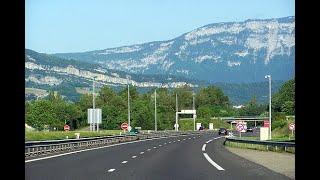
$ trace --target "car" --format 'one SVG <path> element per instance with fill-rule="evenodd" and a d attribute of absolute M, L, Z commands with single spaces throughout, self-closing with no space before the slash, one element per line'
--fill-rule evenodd
<path fill-rule="evenodd" d="M 221 134 L 228 135 L 227 129 L 225 128 L 220 128 L 218 134 L 221 135 Z"/>
<path fill-rule="evenodd" d="M 246 131 L 249 132 L 253 132 L 253 128 L 252 127 L 248 127 Z"/>

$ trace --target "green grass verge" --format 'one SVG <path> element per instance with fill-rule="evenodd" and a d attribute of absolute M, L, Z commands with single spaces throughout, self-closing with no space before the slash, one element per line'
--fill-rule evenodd
<path fill-rule="evenodd" d="M 271 146 L 263 145 L 253 144 L 241 143 L 225 141 L 225 146 L 240 148 L 245 149 L 249 149 L 265 151 L 285 152 L 287 152 L 295 154 L 295 147 L 281 147 Z"/>
<path fill-rule="evenodd" d="M 75 132 L 76 133 L 80 133 L 80 138 L 89 137 L 98 137 L 112 135 L 119 135 L 121 131 L 122 135 L 123 134 L 123 130 L 103 130 L 98 132 L 86 131 L 81 131 L 77 130 L 79 131 L 68 131 L 70 132 L 58 131 L 43 132 L 33 131 L 25 131 L 25 141 L 34 141 L 53 140 L 59 140 L 66 139 L 66 137 L 67 135 L 69 139 L 73 139 L 76 138 Z"/>

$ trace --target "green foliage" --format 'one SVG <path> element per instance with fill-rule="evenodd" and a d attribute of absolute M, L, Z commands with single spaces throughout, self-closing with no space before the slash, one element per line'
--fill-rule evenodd
<path fill-rule="evenodd" d="M 212 86 L 200 89 L 198 93 L 193 94 L 193 89 L 187 86 L 171 90 L 164 88 L 157 89 L 156 101 L 157 111 L 157 130 L 172 130 L 175 123 L 176 103 L 176 93 L 178 98 L 178 110 L 189 109 L 193 109 L 193 97 L 195 100 L 195 104 L 197 112 L 197 117 L 196 121 L 202 123 L 208 130 L 210 122 L 214 123 L 214 128 L 219 128 L 221 127 L 230 128 L 230 124 L 224 122 L 218 119 L 212 117 L 239 116 L 257 116 L 261 115 L 268 116 L 267 105 L 259 105 L 255 96 L 244 107 L 239 110 L 231 107 L 227 96 L 224 95 L 223 91 L 219 88 Z M 72 131 L 87 126 L 87 109 L 93 107 L 93 103 L 92 94 L 83 94 L 76 103 L 68 102 L 64 100 L 59 91 L 55 94 L 52 88 L 49 92 L 48 100 L 41 100 L 25 102 L 26 123 L 40 131 L 47 125 L 51 132 L 54 127 L 58 130 L 62 130 L 65 123 L 69 124 Z M 109 87 L 105 86 L 100 89 L 95 98 L 95 102 L 96 108 L 102 108 L 102 122 L 101 129 L 117 130 L 121 130 L 120 125 L 124 122 L 128 122 L 128 87 L 124 86 L 118 93 Z M 145 130 L 153 130 L 155 127 L 154 123 L 155 117 L 155 95 L 154 93 L 155 89 L 151 89 L 144 94 L 139 94 L 137 87 L 130 86 L 130 118 L 131 126 L 135 127 L 138 126 Z M 272 112 L 272 129 L 283 128 L 286 126 L 286 114 L 294 111 L 294 105 L 293 101 L 287 100 L 282 104 L 281 109 L 284 112 Z M 193 130 L 193 119 L 189 120 L 181 120 L 180 130 Z M 192 115 L 180 115 L 178 119 L 190 118 Z M 278 98 L 278 102 L 283 100 Z M 274 96 L 280 97 L 278 94 Z M 282 94 L 287 94 L 283 91 Z"/>
<path fill-rule="evenodd" d="M 239 115 L 242 116 L 258 116 L 262 114 L 263 114 L 266 109 L 266 106 L 264 105 L 258 105 L 257 100 L 258 99 L 254 96 L 251 101 L 242 108 L 239 111 Z"/>
<path fill-rule="evenodd" d="M 272 98 L 272 109 L 276 112 L 283 112 L 287 115 L 294 115 L 295 113 L 295 78 L 293 79 L 288 81 L 283 84 L 277 93 L 276 92 Z"/>

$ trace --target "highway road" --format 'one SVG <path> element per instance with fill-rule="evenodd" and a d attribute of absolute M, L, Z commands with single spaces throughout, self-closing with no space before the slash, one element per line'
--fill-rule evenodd
<path fill-rule="evenodd" d="M 155 180 L 162 180 L 199 179 L 204 180 L 211 179 L 260 179 L 258 180 L 269 179 L 275 180 L 282 179 L 291 179 L 288 177 L 274 172 L 262 166 L 242 158 L 230 152 L 223 146 L 224 136 L 220 136 L 215 132 L 210 134 L 194 135 L 175 137 L 144 140 L 111 145 L 96 149 L 44 159 L 25 160 L 25 179 L 39 180 L 52 179 L 62 180 L 65 179 L 98 179 L 127 179 L 146 180 L 150 179 Z"/>

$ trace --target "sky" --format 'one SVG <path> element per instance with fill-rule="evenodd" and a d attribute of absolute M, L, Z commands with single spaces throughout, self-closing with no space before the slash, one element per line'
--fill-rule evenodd
<path fill-rule="evenodd" d="M 25 48 L 33 50 L 37 52 L 51 54 L 56 53 L 81 52 L 111 48 L 144 43 L 155 41 L 163 41 L 173 39 L 193 30 L 208 24 L 224 22 L 240 22 L 250 19 L 265 19 L 295 16 L 295 0 L 25 0 Z"/>

